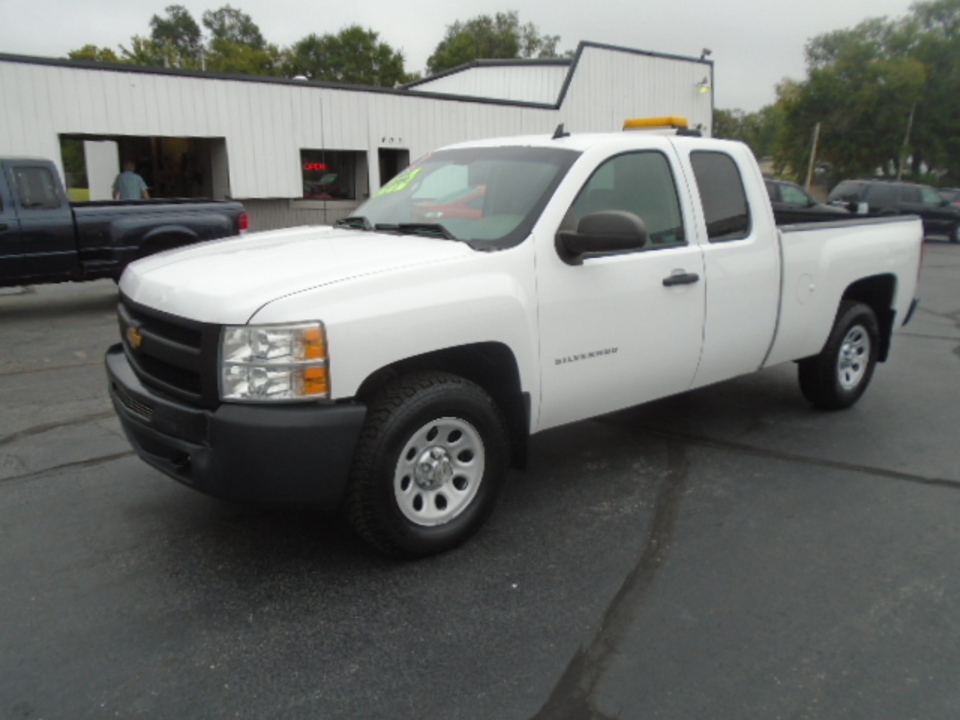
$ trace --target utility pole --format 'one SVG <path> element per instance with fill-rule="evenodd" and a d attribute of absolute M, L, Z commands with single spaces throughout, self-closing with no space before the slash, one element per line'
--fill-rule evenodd
<path fill-rule="evenodd" d="M 804 187 L 807 192 L 809 192 L 811 187 L 818 145 L 821 124 L 819 121 L 815 126 L 810 157 L 806 179 Z"/>
<path fill-rule="evenodd" d="M 908 120 L 906 131 L 899 159 L 898 168 L 897 181 L 902 180 L 903 166 L 906 160 L 906 155 L 908 148 L 917 103 L 915 101 L 912 105 Z"/>

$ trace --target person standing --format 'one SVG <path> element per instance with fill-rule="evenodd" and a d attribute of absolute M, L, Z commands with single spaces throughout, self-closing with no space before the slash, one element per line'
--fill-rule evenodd
<path fill-rule="evenodd" d="M 113 185 L 113 199 L 128 200 L 149 199 L 149 194 L 148 187 L 142 177 L 135 172 L 136 167 L 134 162 L 128 160 L 124 165 L 124 170 L 116 178 Z"/>

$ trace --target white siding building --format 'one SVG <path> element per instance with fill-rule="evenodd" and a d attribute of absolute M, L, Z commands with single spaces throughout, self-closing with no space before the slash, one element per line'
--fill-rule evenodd
<path fill-rule="evenodd" d="M 709 135 L 713 108 L 713 66 L 711 61 L 658 54 L 583 42 L 571 60 L 479 61 L 402 88 L 385 89 L 253 76 L 239 76 L 4 55 L 0 56 L 0 155 L 52 158 L 63 170 L 65 147 L 82 144 L 87 177 L 70 182 L 90 190 L 91 199 L 103 198 L 123 160 L 133 160 L 157 197 L 183 196 L 234 197 L 247 204 L 253 229 L 331 222 L 344 215 L 412 160 L 441 145 L 484 137 L 550 133 L 562 122 L 569 132 L 616 131 L 629 116 L 683 115 Z"/>

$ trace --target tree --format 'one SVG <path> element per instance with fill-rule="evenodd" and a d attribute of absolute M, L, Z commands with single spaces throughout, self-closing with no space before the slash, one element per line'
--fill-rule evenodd
<path fill-rule="evenodd" d="M 214 72 L 255 75 L 277 76 L 282 74 L 283 55 L 275 45 L 266 45 L 261 49 L 245 44 L 219 39 L 213 39 L 210 43 L 206 56 L 205 69 Z"/>
<path fill-rule="evenodd" d="M 782 106 L 774 104 L 767 106 L 756 112 L 748 113 L 738 109 L 729 110 L 717 109 L 714 113 L 712 135 L 717 138 L 738 140 L 747 144 L 758 159 L 774 155 L 778 148 L 778 141 L 783 120 Z"/>
<path fill-rule="evenodd" d="M 379 40 L 378 33 L 353 25 L 343 29 L 337 35 L 327 34 L 320 36 L 312 34 L 295 43 L 289 51 L 284 67 L 285 74 L 290 76 L 303 75 L 313 80 L 390 87 L 407 81 L 402 52 Z"/>
<path fill-rule="evenodd" d="M 557 57 L 557 46 L 561 36 L 541 35 L 534 23 L 520 24 L 518 13 L 513 11 L 505 13 L 498 13 L 494 16 L 482 15 L 464 22 L 458 21 L 447 27 L 446 35 L 437 46 L 427 62 L 428 73 L 433 74 L 479 59 L 546 58 Z"/>
<path fill-rule="evenodd" d="M 228 5 L 226 5 L 216 10 L 203 12 L 202 23 L 211 33 L 211 45 L 218 42 L 245 46 L 258 50 L 265 50 L 268 46 L 259 28 L 249 15 Z"/>
<path fill-rule="evenodd" d="M 185 7 L 181 5 L 170 5 L 165 8 L 166 18 L 155 15 L 150 20 L 151 33 L 149 38 L 164 59 L 164 65 L 179 68 L 198 68 L 201 64 L 201 54 L 204 49 L 202 34 L 199 26 Z"/>
<path fill-rule="evenodd" d="M 937 0 L 915 3 L 909 15 L 899 20 L 870 19 L 853 28 L 815 37 L 807 46 L 807 79 L 784 87 L 779 92 L 784 119 L 780 156 L 783 162 L 797 170 L 808 162 L 809 142 L 814 126 L 821 124 L 819 157 L 831 163 L 839 176 L 883 174 L 928 175 L 941 179 L 960 178 L 960 0 Z"/>
<path fill-rule="evenodd" d="M 101 48 L 92 44 L 88 44 L 76 50 L 68 51 L 68 58 L 75 60 L 84 60 L 102 62 L 109 62 L 116 63 L 120 62 L 120 58 L 112 49 L 105 47 Z"/>
<path fill-rule="evenodd" d="M 203 15 L 202 22 L 211 35 L 206 50 L 205 69 L 217 72 L 263 75 L 278 75 L 281 68 L 281 51 L 274 45 L 268 45 L 259 28 L 249 15 L 228 5 L 213 11 L 206 11 Z"/>

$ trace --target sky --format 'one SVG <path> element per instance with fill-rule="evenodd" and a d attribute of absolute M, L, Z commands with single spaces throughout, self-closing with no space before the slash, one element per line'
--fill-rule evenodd
<path fill-rule="evenodd" d="M 503 11 L 518 11 L 521 23 L 534 22 L 541 34 L 560 35 L 559 50 L 573 50 L 581 40 L 686 57 L 699 57 L 705 47 L 712 51 L 716 108 L 755 111 L 775 100 L 775 87 L 783 78 L 805 78 L 804 46 L 813 37 L 833 30 L 851 28 L 867 18 L 906 16 L 913 0 L 599 0 L 564 4 L 549 0 L 222 0 L 0 0 L 0 53 L 46 57 L 65 57 L 68 51 L 90 44 L 116 49 L 135 35 L 149 35 L 149 19 L 170 4 L 182 4 L 199 23 L 204 12 L 229 4 L 249 14 L 269 42 L 285 47 L 312 33 L 334 33 L 353 23 L 378 32 L 381 39 L 404 53 L 407 72 L 424 72 L 426 61 L 453 22 Z"/>

